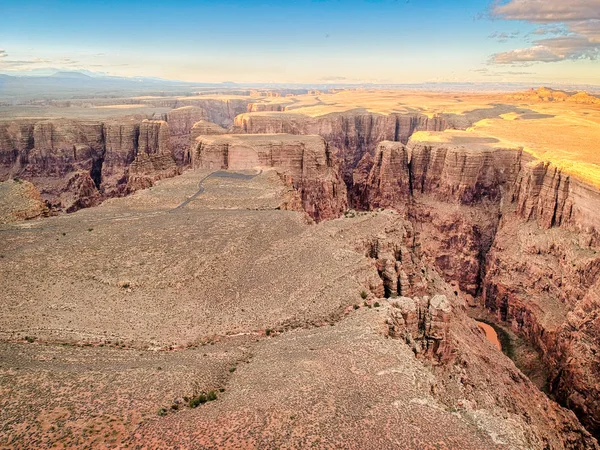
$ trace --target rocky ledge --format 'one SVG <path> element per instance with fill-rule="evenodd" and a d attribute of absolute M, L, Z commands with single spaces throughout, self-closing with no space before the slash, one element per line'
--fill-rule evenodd
<path fill-rule="evenodd" d="M 600 431 L 600 387 L 597 382 L 600 376 L 600 320 L 597 312 L 600 301 L 600 192 L 595 188 L 565 173 L 553 164 L 537 160 L 522 150 L 491 139 L 463 132 L 447 132 L 440 133 L 415 133 L 407 145 L 397 142 L 382 141 L 372 155 L 366 155 L 353 173 L 354 190 L 360 207 L 364 209 L 393 208 L 401 212 L 414 223 L 420 254 L 449 281 L 494 313 L 500 321 L 506 323 L 538 348 L 550 372 L 548 388 L 553 396 L 576 412 L 583 423 L 597 436 Z M 388 293 L 405 295 L 395 290 L 392 279 Z M 394 272 L 383 267 L 383 274 Z"/>
<path fill-rule="evenodd" d="M 339 169 L 336 159 L 327 143 L 320 136 L 266 135 L 225 135 L 199 136 L 191 155 L 192 167 L 197 168 L 242 170 L 249 169 L 274 169 L 286 183 L 294 187 L 300 196 L 302 208 L 316 221 L 338 217 L 347 209 L 347 198 L 345 186 L 339 174 Z"/>

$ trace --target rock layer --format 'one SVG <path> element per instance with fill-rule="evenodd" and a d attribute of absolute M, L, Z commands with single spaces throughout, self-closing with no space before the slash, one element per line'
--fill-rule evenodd
<path fill-rule="evenodd" d="M 337 163 L 328 144 L 320 136 L 264 135 L 221 135 L 217 136 L 198 136 L 196 146 L 192 154 L 192 164 L 194 168 L 223 169 L 241 170 L 259 168 L 274 168 L 287 183 L 291 185 L 299 192 L 304 210 L 316 221 L 337 217 L 347 209 L 346 188 L 340 177 Z"/>
<path fill-rule="evenodd" d="M 455 281 L 462 291 L 481 298 L 486 307 L 537 347 L 551 372 L 549 386 L 553 395 L 576 412 L 584 424 L 597 435 L 600 431 L 600 388 L 596 381 L 600 376 L 600 321 L 598 317 L 600 270 L 600 241 L 597 227 L 600 222 L 600 192 L 566 174 L 551 164 L 538 161 L 520 149 L 503 148 L 499 143 L 447 132 L 443 133 L 416 134 L 406 147 L 396 142 L 381 142 L 372 158 L 355 170 L 354 177 L 364 208 L 392 207 L 406 214 L 415 224 L 415 236 L 425 260 L 434 265 L 447 281 Z M 393 290 L 394 269 L 384 264 L 381 271 L 385 280 L 390 279 L 391 295 L 402 293 Z"/>
<path fill-rule="evenodd" d="M 332 147 L 336 148 L 337 155 L 341 162 L 342 173 L 347 184 L 351 183 L 352 171 L 359 163 L 366 153 L 372 153 L 380 141 L 389 140 L 406 143 L 411 135 L 418 130 L 441 131 L 451 126 L 444 118 L 438 116 L 430 117 L 418 114 L 394 114 L 386 115 L 370 113 L 355 112 L 323 115 L 314 118 L 299 114 L 269 112 L 267 113 L 253 113 L 241 114 L 235 118 L 235 126 L 247 133 L 278 133 L 301 134 L 314 134 L 322 136 Z"/>
<path fill-rule="evenodd" d="M 156 159 L 159 154 L 161 162 L 153 165 L 163 167 L 153 173 L 147 163 L 143 172 L 146 180 L 143 184 L 151 183 L 155 179 L 176 173 L 168 123 L 161 121 L 124 118 L 120 120 L 100 122 L 60 119 L 39 121 L 21 120 L 0 123 L 0 179 L 20 177 L 33 181 L 40 189 L 43 197 L 53 209 L 72 211 L 100 203 L 104 198 L 121 195 L 136 189 L 140 184 L 139 180 L 128 184 L 129 167 L 141 154 Z M 140 174 L 139 168 L 133 167 L 137 178 Z M 165 164 L 170 166 L 167 170 Z"/>

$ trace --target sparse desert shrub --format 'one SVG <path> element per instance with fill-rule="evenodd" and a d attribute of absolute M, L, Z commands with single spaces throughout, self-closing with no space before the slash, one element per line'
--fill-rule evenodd
<path fill-rule="evenodd" d="M 377 308 L 381 306 L 380 305 L 379 302 L 375 302 L 373 306 Z"/>
<path fill-rule="evenodd" d="M 207 396 L 203 393 L 202 393 L 197 396 L 193 398 L 189 401 L 189 405 L 191 408 L 195 408 L 202 404 L 206 403 L 208 401 Z"/>
<path fill-rule="evenodd" d="M 165 408 L 161 408 L 159 409 L 157 414 L 160 416 L 166 416 L 167 414 L 167 409 Z"/>
<path fill-rule="evenodd" d="M 20 178 L 16 177 L 12 180 L 15 182 L 21 184 L 23 182 Z"/>
<path fill-rule="evenodd" d="M 93 231 L 93 228 L 88 228 L 88 232 L 89 232 Z"/>
<path fill-rule="evenodd" d="M 271 329 L 266 329 L 265 332 L 266 336 L 270 336 L 272 331 Z"/>
<path fill-rule="evenodd" d="M 207 400 L 209 401 L 213 401 L 217 399 L 217 395 L 215 391 L 210 391 L 207 395 Z"/>
<path fill-rule="evenodd" d="M 176 403 L 175 403 L 171 405 L 171 409 L 176 411 L 177 410 L 179 409 L 179 405 Z"/>
<path fill-rule="evenodd" d="M 232 373 L 236 371 L 236 367 L 231 367 L 229 370 L 230 373 Z"/>
<path fill-rule="evenodd" d="M 359 309 L 359 305 L 358 304 L 354 304 L 356 305 L 353 305 L 354 310 L 355 310 Z"/>
<path fill-rule="evenodd" d="M 221 393 L 225 391 L 225 388 L 219 388 L 219 392 L 221 392 Z"/>
<path fill-rule="evenodd" d="M 368 293 L 364 290 L 363 290 L 360 295 L 361 295 L 361 297 L 363 300 L 367 298 L 368 297 Z"/>
<path fill-rule="evenodd" d="M 25 338 L 24 338 L 27 342 L 32 343 L 36 340 L 36 338 L 31 336 L 25 336 Z"/>

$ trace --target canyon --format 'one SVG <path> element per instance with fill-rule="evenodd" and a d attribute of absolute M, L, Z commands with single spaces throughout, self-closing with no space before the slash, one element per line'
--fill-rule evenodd
<path fill-rule="evenodd" d="M 124 444 L 134 435 L 158 447 L 199 439 L 207 448 L 227 441 L 222 427 L 232 426 L 235 445 L 272 446 L 291 429 L 305 430 L 294 438 L 295 445 L 342 445 L 333 429 L 341 430 L 363 449 L 396 441 L 411 449 L 443 442 L 455 448 L 596 448 L 600 429 L 600 228 L 600 188 L 597 155 L 585 146 L 575 156 L 560 142 L 546 144 L 547 136 L 531 137 L 528 130 L 559 125 L 567 110 L 586 118 L 583 133 L 600 131 L 597 101 L 552 101 L 565 96 L 543 92 L 490 96 L 442 95 L 349 92 L 233 98 L 164 98 L 144 100 L 169 112 L 83 120 L 75 118 L 19 118 L 0 121 L 0 201 L 3 242 L 0 269 L 7 282 L 1 331 L 6 359 L 12 361 L 11 346 L 18 346 L 32 375 L 42 373 L 31 346 L 42 352 L 89 352 L 105 374 L 114 343 L 152 359 L 157 349 L 167 368 L 169 382 L 163 386 L 145 369 L 139 375 L 153 383 L 152 401 L 132 408 L 147 411 L 165 398 L 183 402 L 176 380 L 182 358 L 194 361 L 209 347 L 212 361 L 201 376 L 207 390 L 227 386 L 225 399 L 211 404 L 205 417 L 188 408 L 160 418 L 124 419 L 117 433 Z M 475 307 L 484 308 L 497 323 L 513 330 L 537 350 L 548 373 L 546 396 L 490 341 L 469 314 Z M 46 410 L 61 411 L 66 407 L 47 397 L 39 402 Z M 11 425 L 0 439 L 22 439 L 26 436 Z M 51 434 L 41 428 L 30 433 L 44 447 Z M 324 396 L 322 413 L 302 395 Z M 400 432 L 395 425 L 414 422 L 421 432 Z M 10 364 L 5 375 L 15 383 L 24 383 Z M 11 411 L 33 421 L 14 401 Z M 76 387 L 86 379 L 69 375 L 67 382 Z M 135 392 L 134 384 L 120 379 L 122 390 Z M 439 436 L 440 429 L 455 429 L 454 435 Z M 51 347 L 59 342 L 69 344 L 73 350 Z M 306 433 L 316 424 L 323 428 L 317 433 Z M 399 417 L 390 419 L 389 404 Z M 59 390 L 59 381 L 44 381 Z M 241 364 L 239 372 L 225 369 Z"/>

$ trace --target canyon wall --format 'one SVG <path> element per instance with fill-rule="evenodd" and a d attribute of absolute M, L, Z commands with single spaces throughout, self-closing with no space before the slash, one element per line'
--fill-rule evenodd
<path fill-rule="evenodd" d="M 18 177 L 27 179 L 34 183 L 51 209 L 71 211 L 96 205 L 106 198 L 125 194 L 143 186 L 147 186 L 157 179 L 177 173 L 178 169 L 173 158 L 169 125 L 165 121 L 143 120 L 125 118 L 105 122 L 58 119 L 37 121 L 33 120 L 18 120 L 0 123 L 0 180 Z"/>
<path fill-rule="evenodd" d="M 571 408 L 594 435 L 600 433 L 600 342 L 600 243 L 598 229 L 600 222 L 600 191 L 566 174 L 551 164 L 538 161 L 520 149 L 504 148 L 493 142 L 447 132 L 443 133 L 416 133 L 407 146 L 397 142 L 381 142 L 371 158 L 366 159 L 355 170 L 353 180 L 362 208 L 391 207 L 405 214 L 414 224 L 416 242 L 423 258 L 435 267 L 446 279 L 471 296 L 472 302 L 481 301 L 491 311 L 538 348 L 550 372 L 549 391 L 563 404 Z M 389 295 L 405 294 L 388 288 Z"/>
<path fill-rule="evenodd" d="M 386 115 L 362 112 L 336 113 L 315 117 L 311 117 L 300 114 L 270 112 L 241 114 L 235 118 L 234 126 L 241 131 L 249 134 L 264 133 L 312 134 L 321 136 L 336 150 L 336 154 L 341 163 L 342 174 L 347 185 L 351 184 L 353 170 L 367 153 L 372 153 L 379 142 L 389 140 L 406 143 L 411 135 L 418 130 L 441 131 L 452 126 L 446 119 L 439 116 L 430 117 L 420 114 L 394 114 Z"/>
<path fill-rule="evenodd" d="M 347 209 L 347 197 L 345 185 L 340 177 L 338 164 L 327 143 L 320 136 L 264 135 L 249 135 L 225 135 L 199 136 L 191 158 L 193 168 L 224 169 L 243 170 L 247 169 L 274 168 L 286 183 L 293 186 L 300 196 L 303 209 L 316 221 L 338 217 Z"/>
<path fill-rule="evenodd" d="M 124 195 L 137 189 L 151 186 L 154 181 L 181 172 L 179 167 L 190 164 L 190 144 L 199 134 L 214 134 L 227 132 L 220 125 L 232 125 L 234 117 L 248 110 L 249 101 L 244 99 L 216 99 L 195 97 L 182 99 L 147 99 L 155 106 L 164 106 L 176 108 L 166 114 L 154 115 L 151 121 L 139 116 L 125 116 L 103 121 L 95 121 L 68 119 L 53 119 L 47 120 L 21 119 L 0 122 L 0 181 L 15 177 L 27 178 L 37 186 L 51 210 L 73 211 L 83 207 L 96 205 L 106 198 Z"/>
<path fill-rule="evenodd" d="M 233 98 L 229 99 L 223 99 L 203 98 L 203 96 L 192 97 L 176 99 L 169 98 L 161 99 L 151 99 L 146 102 L 157 107 L 166 107 L 176 109 L 187 107 L 198 107 L 204 110 L 206 114 L 204 118 L 221 126 L 228 127 L 232 125 L 236 116 L 243 113 L 247 112 L 250 101 L 246 99 Z"/>

